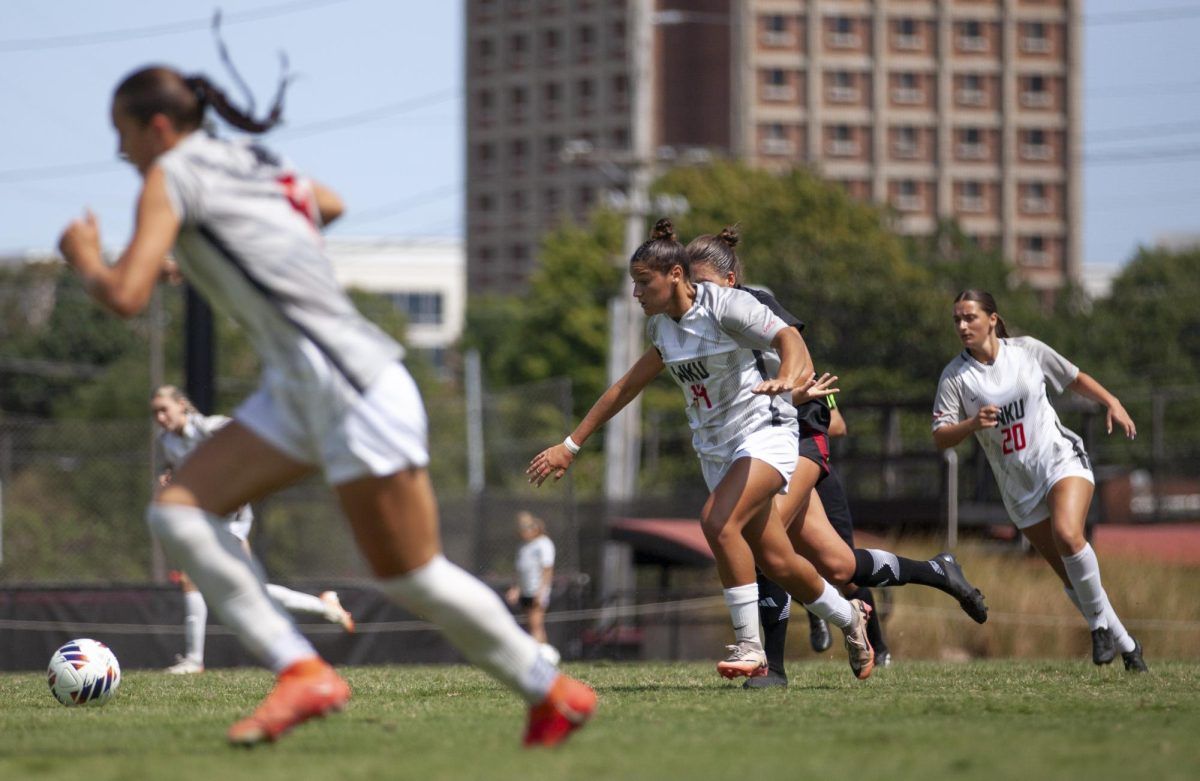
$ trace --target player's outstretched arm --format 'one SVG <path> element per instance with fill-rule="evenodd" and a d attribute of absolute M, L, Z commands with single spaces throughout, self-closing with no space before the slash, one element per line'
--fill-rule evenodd
<path fill-rule="evenodd" d="M 66 261 L 80 274 L 89 293 L 103 305 L 121 317 L 129 318 L 142 311 L 148 302 L 179 230 L 179 220 L 171 206 L 167 195 L 165 175 L 159 166 L 154 166 L 147 173 L 138 203 L 134 235 L 128 246 L 112 267 L 105 264 L 102 257 L 98 221 L 89 210 L 83 218 L 72 221 L 60 237 L 59 247 Z"/>
<path fill-rule="evenodd" d="M 532 459 L 526 471 L 530 482 L 540 487 L 550 475 L 559 480 L 573 462 L 575 454 L 591 435 L 635 398 L 665 367 L 657 350 L 652 347 L 645 352 L 628 372 L 602 394 L 568 438 L 576 448 L 573 452 L 564 441 L 542 451 Z"/>
<path fill-rule="evenodd" d="M 327 226 L 342 216 L 345 211 L 345 206 L 340 196 L 326 186 L 314 181 L 312 185 L 316 205 L 320 218 L 322 226 Z"/>
<path fill-rule="evenodd" d="M 1132 439 L 1136 438 L 1136 426 L 1119 400 L 1096 380 L 1085 372 L 1080 371 L 1074 381 L 1066 387 L 1082 396 L 1105 406 L 1107 410 L 1106 419 L 1106 429 L 1108 434 L 1112 434 L 1114 421 L 1123 429 L 1127 438 Z"/>

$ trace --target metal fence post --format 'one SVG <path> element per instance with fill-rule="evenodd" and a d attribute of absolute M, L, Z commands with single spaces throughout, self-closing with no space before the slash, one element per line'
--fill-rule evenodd
<path fill-rule="evenodd" d="M 947 546 L 951 551 L 957 547 L 958 534 L 958 471 L 959 459 L 955 448 L 949 448 L 943 452 L 947 466 Z"/>

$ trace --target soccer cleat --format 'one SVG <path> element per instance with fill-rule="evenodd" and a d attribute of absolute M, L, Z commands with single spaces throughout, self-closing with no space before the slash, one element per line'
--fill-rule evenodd
<path fill-rule="evenodd" d="M 832 645 L 832 638 L 826 621 L 818 616 L 808 612 L 810 635 L 810 644 L 814 652 L 822 653 L 828 650 Z"/>
<path fill-rule="evenodd" d="M 163 672 L 174 675 L 185 675 L 202 673 L 205 669 L 203 663 L 196 660 L 190 657 L 180 655 L 176 655 L 176 660 L 174 664 L 166 668 Z"/>
<path fill-rule="evenodd" d="M 725 646 L 730 653 L 727 658 L 717 664 L 717 670 L 719 674 L 728 679 L 739 677 L 757 677 L 767 675 L 767 658 L 761 646 L 743 641 L 737 644 Z"/>
<path fill-rule="evenodd" d="M 353 617 L 342 605 L 336 591 L 325 591 L 319 595 L 320 601 L 324 603 L 326 607 L 325 617 L 331 623 L 339 623 L 347 633 L 353 633 L 355 629 L 355 623 Z"/>
<path fill-rule="evenodd" d="M 876 651 L 875 666 L 878 668 L 886 668 L 892 666 L 893 661 L 892 656 L 888 650 Z"/>
<path fill-rule="evenodd" d="M 768 669 L 765 674 L 748 678 L 743 684 L 743 689 L 786 688 L 788 685 L 788 678 L 784 672 Z"/>
<path fill-rule="evenodd" d="M 1115 659 L 1116 653 L 1115 640 L 1111 631 L 1106 627 L 1102 627 L 1091 632 L 1092 646 L 1092 661 L 1097 666 L 1110 664 Z"/>
<path fill-rule="evenodd" d="M 310 719 L 324 716 L 329 713 L 343 711 L 352 694 L 345 681 L 324 661 L 314 657 L 294 663 L 280 674 L 275 686 L 251 716 L 232 725 L 227 734 L 230 743 L 247 747 L 274 741 L 294 727 Z"/>
<path fill-rule="evenodd" d="M 544 746 L 549 747 L 561 743 L 575 730 L 583 726 L 596 710 L 597 697 L 594 691 L 586 684 L 560 673 L 554 681 L 545 699 L 540 703 L 530 707 L 527 727 L 523 740 L 524 747 Z"/>
<path fill-rule="evenodd" d="M 859 599 L 848 600 L 852 610 L 851 625 L 843 629 L 845 644 L 849 659 L 850 667 L 858 679 L 863 680 L 870 676 L 875 664 L 875 655 L 867 635 L 867 622 L 872 609 Z"/>
<path fill-rule="evenodd" d="M 948 591 L 959 603 L 961 607 L 968 616 L 977 623 L 982 624 L 986 622 L 988 609 L 985 603 L 983 594 L 967 580 L 960 565 L 952 553 L 944 552 L 934 557 L 931 561 L 943 568 L 947 581 Z"/>
<path fill-rule="evenodd" d="M 1135 646 L 1133 650 L 1129 652 L 1122 652 L 1121 654 L 1126 672 L 1149 672 L 1148 668 L 1143 658 L 1143 648 L 1141 643 L 1135 638 L 1131 638 L 1134 640 Z"/>

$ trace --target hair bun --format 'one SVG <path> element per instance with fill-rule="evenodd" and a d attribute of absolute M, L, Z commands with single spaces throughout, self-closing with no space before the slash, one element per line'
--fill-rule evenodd
<path fill-rule="evenodd" d="M 731 248 L 736 247 L 740 240 L 736 225 L 724 227 L 718 235 L 719 239 Z"/>
<path fill-rule="evenodd" d="M 655 224 L 651 234 L 651 240 L 659 240 L 663 239 L 671 241 L 676 241 L 676 236 L 672 222 L 669 218 L 661 218 Z"/>

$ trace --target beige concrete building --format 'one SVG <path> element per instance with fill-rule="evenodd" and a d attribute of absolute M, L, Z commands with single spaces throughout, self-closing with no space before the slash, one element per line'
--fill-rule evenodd
<path fill-rule="evenodd" d="M 1080 0 L 650 0 L 654 6 L 653 145 L 705 146 L 769 168 L 808 164 L 858 197 L 892 204 L 906 233 L 928 233 L 941 218 L 956 218 L 968 233 L 1002 249 L 1025 279 L 1048 291 L 1080 276 Z M 559 152 L 570 139 L 588 140 L 601 153 L 628 149 L 632 125 L 628 45 L 631 0 L 468 0 L 466 13 L 467 133 L 467 262 L 470 291 L 520 292 L 533 268 L 539 235 L 565 214 L 578 218 L 621 176 L 618 170 L 563 165 Z"/>

